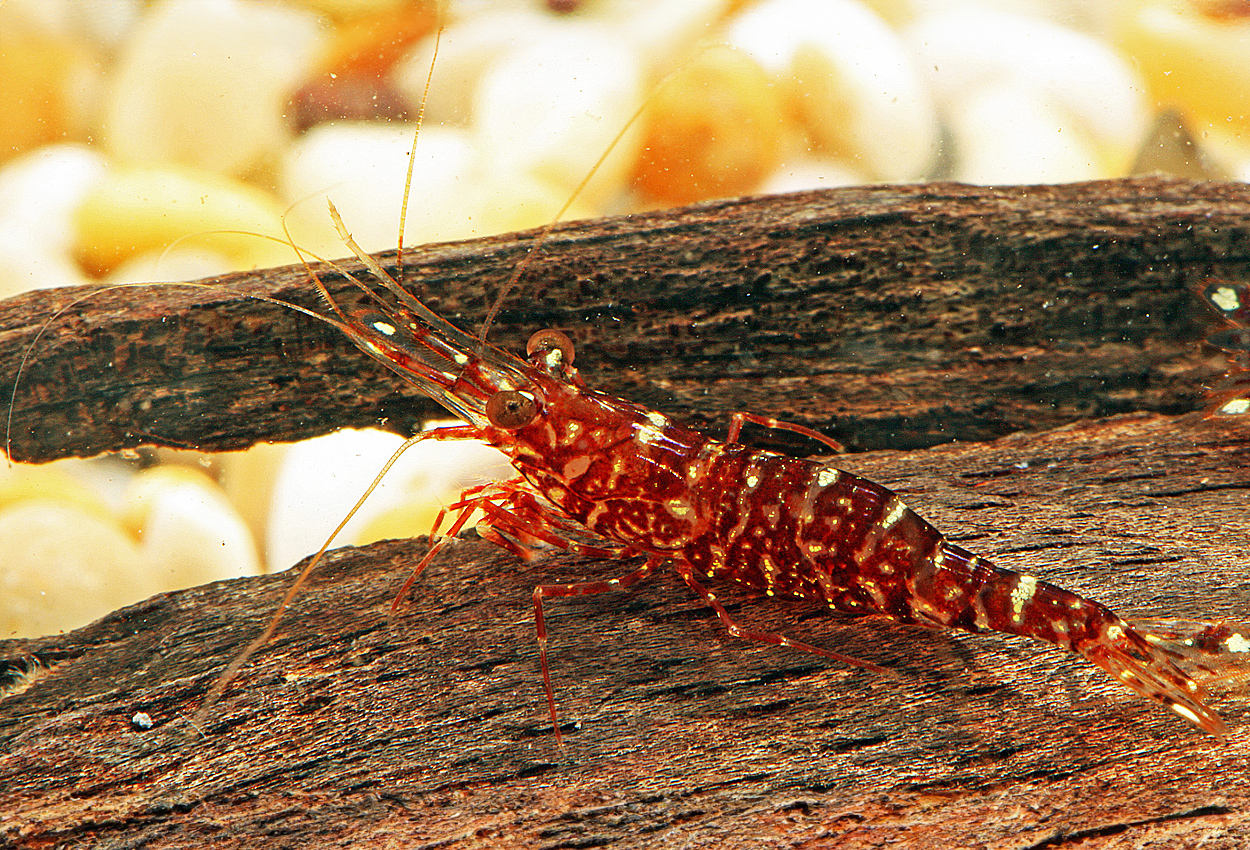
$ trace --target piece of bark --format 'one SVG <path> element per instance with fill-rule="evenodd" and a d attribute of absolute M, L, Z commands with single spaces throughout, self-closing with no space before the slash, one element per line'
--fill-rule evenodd
<path fill-rule="evenodd" d="M 774 415 L 815 427 L 856 448 L 903 448 L 993 436 L 1133 410 L 1176 413 L 1202 406 L 1203 388 L 1224 370 L 1223 358 L 1199 344 L 1217 322 L 1188 289 L 1208 277 L 1250 280 L 1250 187 L 1237 183 L 1195 183 L 1151 178 L 1059 186 L 989 188 L 949 184 L 858 188 L 711 203 L 681 210 L 563 225 L 542 246 L 506 304 L 490 339 L 515 353 L 534 330 L 555 325 L 570 332 L 579 346 L 578 362 L 590 384 L 722 434 L 733 409 Z M 234 275 L 210 286 L 123 288 L 85 299 L 80 291 L 35 292 L 0 305 L 0 387 L 14 387 L 9 438 L 16 459 L 42 460 L 150 444 L 220 450 L 323 434 L 338 427 L 381 424 L 405 435 L 441 409 L 362 356 L 334 329 L 246 295 L 263 294 L 321 309 L 301 267 Z M 535 244 L 532 234 L 413 249 L 405 254 L 405 275 L 438 313 L 473 331 L 501 286 Z M 767 435 L 777 448 L 800 445 L 792 434 Z M 345 299 L 351 288 L 331 272 L 326 282 Z"/>
<path fill-rule="evenodd" d="M 539 675 L 530 592 L 537 582 L 619 574 L 627 567 L 555 557 L 526 564 L 484 543 L 465 541 L 448 549 L 424 574 L 393 628 L 386 628 L 386 606 L 425 544 L 407 541 L 336 552 L 312 580 L 271 644 L 249 664 L 197 732 L 187 723 L 222 665 L 260 630 L 292 575 L 237 580 L 159 596 L 68 635 L 0 643 L 7 665 L 43 674 L 0 701 L 0 842 L 22 847 L 406 847 L 924 847 L 1241 848 L 1250 844 L 1250 740 L 1245 682 L 1228 681 L 1212 698 L 1232 729 L 1224 740 L 1202 734 L 1070 654 L 1040 643 L 991 635 L 972 636 L 828 615 L 815 606 L 761 599 L 718 585 L 730 611 L 748 625 L 815 642 L 895 670 L 895 676 L 850 669 L 796 651 L 750 645 L 725 635 L 714 615 L 667 573 L 626 593 L 548 603 L 553 675 L 567 747 L 561 751 L 552 736 Z M 1138 616 L 1246 617 L 1250 583 L 1250 442 L 1244 421 L 1191 416 L 1128 416 L 977 445 L 848 456 L 839 465 L 892 487 L 954 539 L 1012 569 L 1034 573 Z M 133 720 L 140 711 L 156 725 L 144 731 Z"/>

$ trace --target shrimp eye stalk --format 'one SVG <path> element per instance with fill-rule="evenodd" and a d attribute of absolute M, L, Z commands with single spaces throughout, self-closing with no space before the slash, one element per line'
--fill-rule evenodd
<path fill-rule="evenodd" d="M 528 393 L 511 390 L 502 390 L 489 397 L 486 408 L 486 414 L 492 425 L 509 430 L 516 430 L 529 424 L 537 417 L 538 407 L 534 397 Z"/>
<path fill-rule="evenodd" d="M 533 334 L 527 344 L 527 353 L 531 361 L 554 372 L 572 365 L 575 354 L 574 345 L 567 335 L 555 329 L 544 329 Z"/>

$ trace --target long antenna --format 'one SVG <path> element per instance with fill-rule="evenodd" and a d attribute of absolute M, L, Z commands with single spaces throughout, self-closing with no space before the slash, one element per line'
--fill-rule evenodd
<path fill-rule="evenodd" d="M 396 264 L 397 274 L 402 276 L 404 238 L 407 212 L 414 170 L 416 149 L 420 132 L 423 125 L 427 104 L 447 13 L 447 2 L 440 2 L 437 7 L 437 23 L 433 51 L 421 97 L 411 147 L 408 155 L 409 159 L 400 210 Z"/>
<path fill-rule="evenodd" d="M 488 312 L 478 336 L 480 342 L 485 342 L 490 328 L 498 314 L 506 297 L 519 281 L 534 259 L 538 251 L 545 243 L 556 226 L 628 132 L 651 105 L 658 95 L 685 66 L 680 65 L 663 77 L 653 88 L 629 119 L 621 128 L 554 217 L 544 228 L 499 293 Z"/>

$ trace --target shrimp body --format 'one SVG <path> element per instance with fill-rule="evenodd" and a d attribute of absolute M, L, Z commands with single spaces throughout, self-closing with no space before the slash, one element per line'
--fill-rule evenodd
<path fill-rule="evenodd" d="M 1164 704 L 1192 724 L 1217 735 L 1224 729 L 1220 716 L 1203 704 L 1201 686 L 1175 663 L 1180 657 L 1100 604 L 1027 575 L 1002 569 L 950 542 L 886 488 L 821 462 L 752 449 L 733 441 L 722 442 L 673 422 L 666 416 L 587 387 L 572 365 L 571 343 L 558 331 L 536 334 L 525 362 L 468 335 L 435 315 L 387 276 L 381 282 L 399 303 L 386 302 L 385 312 L 346 316 L 342 326 L 358 346 L 470 423 L 454 436 L 477 436 L 508 455 L 519 477 L 496 487 L 484 487 L 452 508 L 486 510 L 485 537 L 523 554 L 534 540 L 616 557 L 647 555 L 646 565 L 620 580 L 537 587 L 535 600 L 545 679 L 554 722 L 554 704 L 547 672 L 541 601 L 544 596 L 577 595 L 621 588 L 666 562 L 715 609 L 734 634 L 850 659 L 774 635 L 746 632 L 736 626 L 699 578 L 729 579 L 765 593 L 818 601 L 845 613 L 882 615 L 897 621 L 972 632 L 995 631 L 1037 639 L 1079 653 L 1133 691 Z M 588 548 L 577 534 L 588 531 L 611 544 Z"/>

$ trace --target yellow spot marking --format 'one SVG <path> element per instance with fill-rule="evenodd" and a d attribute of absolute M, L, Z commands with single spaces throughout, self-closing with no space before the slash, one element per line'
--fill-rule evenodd
<path fill-rule="evenodd" d="M 817 473 L 817 483 L 822 487 L 827 487 L 832 485 L 837 482 L 841 475 L 840 470 L 830 467 L 824 467 Z"/>
<path fill-rule="evenodd" d="M 675 499 L 669 501 L 666 505 L 668 512 L 675 518 L 683 519 L 690 516 L 693 512 L 692 507 L 683 501 Z"/>
<path fill-rule="evenodd" d="M 745 480 L 748 489 L 754 489 L 760 484 L 760 478 L 756 473 L 752 472 L 746 475 Z"/>
<path fill-rule="evenodd" d="M 1011 597 L 1013 612 L 1012 616 L 1013 622 L 1019 624 L 1022 620 L 1023 609 L 1032 598 L 1035 592 L 1038 581 L 1035 577 L 1027 575 L 1021 575 L 1011 593 Z"/>
<path fill-rule="evenodd" d="M 580 422 L 574 421 L 570 421 L 566 423 L 566 440 L 570 442 L 574 441 L 582 433 L 582 426 Z"/>

